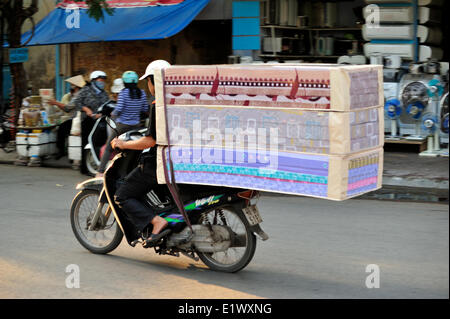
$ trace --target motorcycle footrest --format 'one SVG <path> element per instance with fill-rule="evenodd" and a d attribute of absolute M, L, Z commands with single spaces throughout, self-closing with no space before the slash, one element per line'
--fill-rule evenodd
<path fill-rule="evenodd" d="M 169 229 L 164 229 L 160 234 L 156 235 L 157 237 L 158 235 L 161 237 L 155 241 L 156 240 L 151 240 L 151 237 L 148 238 L 144 240 L 142 244 L 144 248 L 147 248 L 156 246 L 163 241 L 163 240 L 167 235 L 171 233 L 171 230 Z"/>
<path fill-rule="evenodd" d="M 133 247 L 135 247 L 138 243 L 142 243 L 143 242 L 139 239 L 133 241 L 129 244 Z"/>

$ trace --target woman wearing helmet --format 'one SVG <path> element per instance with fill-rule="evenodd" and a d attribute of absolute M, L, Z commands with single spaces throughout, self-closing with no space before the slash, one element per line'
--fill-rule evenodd
<path fill-rule="evenodd" d="M 112 117 L 117 117 L 116 121 L 117 123 L 117 132 L 119 135 L 126 132 L 140 127 L 141 113 L 147 113 L 149 108 L 147 97 L 144 91 L 137 87 L 138 77 L 137 73 L 133 71 L 127 71 L 123 73 L 122 79 L 125 87 L 119 94 L 116 107 L 112 113 Z M 97 177 L 101 177 L 103 174 L 107 163 L 110 157 L 112 150 L 112 148 L 110 144 L 112 139 L 116 137 L 115 132 L 109 138 L 99 167 Z"/>
<path fill-rule="evenodd" d="M 104 90 L 105 86 L 106 74 L 102 71 L 95 71 L 90 74 L 90 82 L 82 88 L 74 99 L 74 103 L 78 111 L 81 111 L 81 126 L 82 148 L 82 158 L 80 168 L 81 173 L 86 174 L 87 170 L 85 163 L 85 152 L 83 152 L 85 146 L 88 142 L 88 137 L 95 123 L 95 119 L 99 116 L 95 114 L 101 105 L 109 101 L 109 97 L 106 91 Z"/>
<path fill-rule="evenodd" d="M 149 125 L 144 137 L 134 141 L 123 141 L 116 138 L 111 142 L 113 148 L 140 150 L 147 150 L 142 153 L 140 160 L 140 165 L 136 168 L 125 178 L 125 182 L 119 187 L 115 194 L 115 201 L 129 217 L 133 220 L 137 230 L 141 233 L 146 226 L 150 223 L 153 225 L 152 234 L 147 240 L 149 243 L 156 242 L 161 238 L 167 234 L 170 230 L 164 230 L 168 223 L 165 219 L 157 215 L 141 202 L 141 198 L 150 191 L 157 185 L 156 170 L 156 139 L 155 116 L 155 109 L 152 104 L 150 112 L 150 118 Z M 147 79 L 148 88 L 152 96 L 155 96 L 155 90 L 153 77 L 155 70 L 170 67 L 169 63 L 163 60 L 156 60 L 149 64 L 144 75 L 139 80 Z M 148 147 L 152 149 L 147 151 Z"/>

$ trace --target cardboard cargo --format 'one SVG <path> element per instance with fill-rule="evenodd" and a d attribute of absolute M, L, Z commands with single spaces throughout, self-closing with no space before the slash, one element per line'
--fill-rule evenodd
<path fill-rule="evenodd" d="M 347 199 L 381 187 L 383 155 L 384 127 L 382 66 L 367 65 L 359 66 L 347 66 L 324 64 L 278 65 L 252 65 L 174 66 L 155 73 L 156 113 L 156 137 L 158 145 L 158 183 L 165 183 L 164 162 L 169 169 L 174 168 L 176 183 L 202 184 L 245 188 L 339 200 Z M 170 155 L 164 146 L 170 144 Z"/>
<path fill-rule="evenodd" d="M 168 106 L 175 105 L 201 105 L 279 107 L 310 109 L 318 109 L 336 111 L 348 111 L 361 108 L 382 106 L 384 102 L 382 65 L 360 65 L 312 64 L 265 64 L 263 65 L 245 65 L 177 66 L 171 67 L 155 74 L 156 87 L 162 88 L 156 91 L 157 95 L 157 102 L 161 102 L 164 96 Z"/>
<path fill-rule="evenodd" d="M 346 154 L 370 149 L 382 146 L 384 142 L 384 108 L 370 108 L 347 112 L 329 112 L 295 109 L 276 109 L 237 107 L 233 108 L 196 105 L 191 107 L 172 106 L 167 108 L 166 115 L 170 127 L 169 130 L 170 144 L 176 146 L 195 146 L 222 145 L 229 148 L 235 147 L 240 148 L 247 147 L 253 140 L 253 143 L 271 149 L 272 145 L 268 139 L 278 139 L 276 150 L 281 151 L 323 154 Z M 157 136 L 158 144 L 167 144 L 167 137 L 163 133 Z"/>
<path fill-rule="evenodd" d="M 158 147 L 157 162 L 157 175 L 159 183 L 166 183 L 164 171 L 165 162 L 169 171 L 173 166 L 176 182 L 184 184 L 197 184 L 223 186 L 252 189 L 271 192 L 315 197 L 333 200 L 345 200 L 381 188 L 383 167 L 383 147 L 372 150 L 348 155 L 318 155 L 282 152 L 274 154 L 274 152 L 258 152 L 251 154 L 245 151 L 236 151 L 236 155 L 227 157 L 227 150 L 221 149 L 215 149 L 216 153 L 220 153 L 221 157 L 215 155 L 213 160 L 204 154 L 206 149 L 179 147 L 170 147 L 172 166 L 168 160 L 169 156 L 168 147 Z M 256 160 L 251 160 L 252 155 Z M 202 152 L 202 156 L 196 156 Z M 265 157 L 265 160 L 258 160 Z"/>

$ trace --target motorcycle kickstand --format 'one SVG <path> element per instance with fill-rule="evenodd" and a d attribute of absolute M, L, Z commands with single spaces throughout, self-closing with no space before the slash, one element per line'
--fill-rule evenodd
<path fill-rule="evenodd" d="M 195 256 L 195 253 L 193 252 L 181 251 L 181 255 L 182 254 L 187 257 L 193 259 L 195 261 L 199 261 L 200 259 L 199 257 Z"/>

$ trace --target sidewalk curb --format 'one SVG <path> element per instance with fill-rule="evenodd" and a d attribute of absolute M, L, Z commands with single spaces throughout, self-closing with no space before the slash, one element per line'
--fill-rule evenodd
<path fill-rule="evenodd" d="M 409 177 L 409 178 L 396 177 L 390 176 L 383 176 L 383 186 L 407 187 L 420 188 L 425 188 L 445 190 L 449 190 L 449 180 L 439 179 L 414 178 Z"/>

